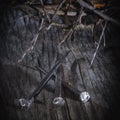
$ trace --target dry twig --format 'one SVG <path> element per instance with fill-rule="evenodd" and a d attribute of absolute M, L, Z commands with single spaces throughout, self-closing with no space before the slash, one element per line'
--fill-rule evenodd
<path fill-rule="evenodd" d="M 103 37 L 105 32 L 105 30 L 107 26 L 107 22 L 106 21 L 102 31 L 98 44 L 95 51 L 93 55 L 93 57 L 91 61 L 90 66 L 91 67 L 97 54 L 99 48 Z"/>
<path fill-rule="evenodd" d="M 21 59 L 18 60 L 18 63 L 22 62 L 22 61 L 27 54 L 27 53 L 31 52 L 34 48 L 36 44 L 39 34 L 39 33 L 43 27 L 44 19 L 45 18 L 43 18 L 40 25 L 39 29 L 37 33 L 33 39 L 32 42 L 32 46 L 29 47 L 24 53 L 21 58 Z"/>
<path fill-rule="evenodd" d="M 45 8 L 44 9 L 44 5 L 43 0 L 40 0 L 41 6 L 42 4 L 42 8 L 44 12 L 44 13 L 46 16 L 49 22 L 51 21 L 49 16 L 48 15 L 48 14 Z"/>
<path fill-rule="evenodd" d="M 55 11 L 51 20 L 51 22 L 47 28 L 48 31 L 51 27 L 51 25 L 56 15 L 56 14 L 65 2 L 67 0 L 62 0 L 62 1 L 58 6 Z"/>
<path fill-rule="evenodd" d="M 108 21 L 112 22 L 119 25 L 120 27 L 120 23 L 116 20 L 112 18 L 101 12 L 97 10 L 92 6 L 90 5 L 86 2 L 82 0 L 77 0 L 80 5 L 85 8 L 90 9 L 88 10 L 92 11 L 99 16 L 105 20 Z"/>
<path fill-rule="evenodd" d="M 80 21 L 81 24 L 81 19 L 83 16 L 84 15 L 83 8 L 81 8 L 81 10 L 77 20 L 73 26 L 68 32 L 63 39 L 59 44 L 58 47 L 60 47 L 65 41 L 71 37 L 74 31 L 77 26 L 77 25 Z"/>
<path fill-rule="evenodd" d="M 50 14 L 55 15 L 53 14 L 64 16 L 62 15 L 72 16 L 76 16 L 77 15 L 77 11 L 67 11 L 67 13 L 66 13 L 62 10 L 56 10 L 56 12 L 55 14 L 55 9 L 57 9 L 57 8 L 53 6 L 54 7 L 50 6 L 52 7 L 48 6 L 50 7 L 47 6 L 44 6 L 45 9 L 48 14 Z M 43 9 L 39 6 L 37 5 L 33 5 L 38 11 L 44 13 Z"/>

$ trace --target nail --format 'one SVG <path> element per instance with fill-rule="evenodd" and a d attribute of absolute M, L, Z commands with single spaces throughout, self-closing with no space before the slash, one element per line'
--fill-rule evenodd
<path fill-rule="evenodd" d="M 90 98 L 90 94 L 87 92 L 85 91 L 80 93 L 80 98 L 83 103 L 84 103 L 88 102 Z"/>
<path fill-rule="evenodd" d="M 19 101 L 19 105 L 20 105 L 22 109 L 29 109 L 33 101 L 33 99 L 29 100 L 24 98 L 20 98 Z"/>
<path fill-rule="evenodd" d="M 19 99 L 19 103 L 22 108 L 27 108 L 28 109 L 32 103 L 34 99 L 34 97 L 36 97 L 38 95 L 48 82 L 54 73 L 57 68 L 58 70 L 58 68 L 61 64 L 61 63 L 70 52 L 71 51 L 68 52 L 59 60 L 57 62 L 53 67 L 46 75 L 44 79 L 42 80 L 38 86 L 29 97 L 28 99 L 24 99 L 24 98 Z M 64 99 L 62 100 L 61 98 L 60 102 L 63 101 L 64 101 Z"/>
<path fill-rule="evenodd" d="M 52 103 L 57 106 L 61 106 L 59 107 L 64 106 L 65 102 L 65 101 L 62 97 L 58 96 L 60 97 L 56 97 L 54 98 Z"/>

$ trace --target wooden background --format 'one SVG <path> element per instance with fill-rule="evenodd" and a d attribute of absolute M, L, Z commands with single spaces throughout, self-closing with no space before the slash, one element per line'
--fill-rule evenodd
<path fill-rule="evenodd" d="M 94 33 L 94 40 L 93 37 L 91 28 L 87 29 L 87 28 L 77 31 L 74 35 L 72 40 L 68 40 L 64 43 L 58 49 L 57 45 L 63 40 L 63 36 L 67 33 L 64 31 L 56 27 L 52 27 L 48 32 L 46 29 L 42 29 L 40 33 L 35 47 L 32 52 L 27 54 L 25 58 L 23 59 L 22 64 L 28 65 L 33 67 L 38 66 L 45 69 L 48 72 L 54 65 L 59 58 L 65 54 L 68 50 L 72 50 L 68 56 L 64 59 L 62 63 L 61 68 L 54 73 L 57 78 L 64 81 L 75 89 L 76 93 L 76 94 L 67 89 L 63 86 L 62 90 L 63 96 L 66 102 L 65 106 L 61 108 L 57 108 L 51 104 L 54 97 L 55 82 L 56 81 L 52 80 L 48 83 L 46 88 L 41 92 L 37 98 L 36 102 L 32 104 L 32 105 L 28 111 L 24 111 L 20 109 L 16 106 L 16 101 L 20 98 L 27 98 L 37 86 L 44 77 L 45 75 L 41 72 L 36 71 L 27 67 L 20 65 L 17 63 L 23 54 L 26 49 L 31 46 L 31 42 L 37 31 L 41 20 L 37 20 L 33 18 L 27 17 L 21 17 L 25 15 L 20 9 L 15 8 L 11 8 L 3 6 L 0 11 L 0 72 L 0 112 L 1 120 L 114 120 L 119 117 L 120 97 L 119 91 L 120 87 L 119 76 L 119 59 L 120 61 L 119 53 L 120 47 L 118 43 L 119 39 L 119 33 L 113 25 L 109 25 L 107 28 L 106 35 L 107 39 L 105 48 L 103 48 L 103 42 L 100 48 L 99 53 L 96 58 L 93 64 L 92 68 L 90 68 L 90 62 L 92 58 L 99 36 L 101 32 L 101 26 L 96 26 Z M 79 99 L 78 93 L 76 90 L 83 91 L 88 91 L 91 97 L 90 101 L 84 104 Z"/>

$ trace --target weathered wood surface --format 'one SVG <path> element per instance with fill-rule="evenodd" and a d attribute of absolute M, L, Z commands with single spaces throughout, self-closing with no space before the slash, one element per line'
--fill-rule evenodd
<path fill-rule="evenodd" d="M 36 45 L 34 49 L 31 53 L 27 54 L 22 63 L 33 67 L 35 66 L 39 66 L 43 68 L 48 72 L 53 66 L 56 63 L 57 59 L 64 55 L 68 50 L 72 49 L 72 51 L 63 62 L 61 71 L 54 74 L 58 79 L 62 79 L 62 81 L 68 82 L 72 87 L 80 91 L 87 91 L 90 93 L 91 99 L 90 101 L 84 104 L 79 100 L 78 96 L 76 97 L 63 87 L 63 96 L 65 96 L 66 103 L 63 108 L 57 108 L 52 105 L 52 101 L 55 95 L 53 91 L 54 87 L 54 81 L 50 81 L 46 89 L 43 90 L 37 98 L 37 102 L 33 103 L 31 107 L 28 111 L 23 111 L 17 108 L 16 104 L 16 100 L 22 97 L 28 97 L 30 93 L 32 93 L 41 80 L 44 78 L 45 74 L 20 65 L 17 62 L 21 57 L 26 49 L 31 45 L 31 41 L 38 29 L 39 23 L 40 21 L 35 20 L 34 18 L 22 17 L 24 14 L 21 10 L 8 8 L 1 11 L 0 28 L 0 107 L 1 105 L 0 113 L 2 120 L 6 119 L 11 120 L 109 120 L 113 120 L 119 117 L 119 103 L 120 97 L 119 90 L 120 86 L 119 79 L 119 67 L 118 62 L 120 58 L 118 57 L 119 51 L 119 47 L 116 43 L 119 38 L 111 37 L 110 41 L 108 36 L 107 44 L 106 48 L 101 47 L 100 51 L 95 60 L 91 69 L 89 65 L 93 55 L 96 46 L 93 38 L 91 29 L 84 29 L 76 32 L 74 36 L 74 40 L 68 40 L 64 43 L 63 43 L 59 49 L 57 46 L 63 39 L 65 32 L 59 28 L 53 27 L 48 31 L 45 28 L 41 31 Z M 101 31 L 101 27 L 97 26 L 95 30 L 95 40 L 98 40 Z M 109 44 L 113 38 L 117 40 L 111 44 Z M 109 35 L 111 32 L 109 29 Z"/>

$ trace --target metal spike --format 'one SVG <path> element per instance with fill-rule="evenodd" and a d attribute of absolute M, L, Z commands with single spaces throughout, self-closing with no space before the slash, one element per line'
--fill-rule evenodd
<path fill-rule="evenodd" d="M 56 97 L 54 98 L 52 103 L 57 106 L 61 106 L 59 107 L 64 106 L 65 102 L 65 100 L 61 97 Z"/>

